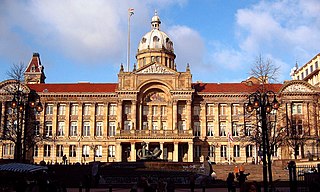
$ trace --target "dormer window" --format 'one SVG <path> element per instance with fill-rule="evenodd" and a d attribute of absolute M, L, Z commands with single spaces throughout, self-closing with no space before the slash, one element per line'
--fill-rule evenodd
<path fill-rule="evenodd" d="M 159 38 L 156 36 L 154 36 L 153 39 L 154 42 L 159 42 Z"/>
<path fill-rule="evenodd" d="M 32 65 L 31 68 L 31 72 L 35 72 L 36 70 L 36 69 L 35 65 Z"/>

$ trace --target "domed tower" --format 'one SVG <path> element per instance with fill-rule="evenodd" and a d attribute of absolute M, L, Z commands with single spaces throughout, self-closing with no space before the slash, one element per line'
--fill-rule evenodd
<path fill-rule="evenodd" d="M 166 33 L 162 31 L 160 31 L 160 26 L 161 22 L 159 17 L 155 11 L 155 15 L 152 18 L 151 23 L 151 27 L 152 27 L 151 31 L 145 34 L 142 38 L 140 42 L 138 47 L 138 51 L 136 55 L 137 63 L 137 69 L 138 69 L 151 63 L 158 63 L 166 66 L 167 67 L 175 70 L 175 64 L 174 60 L 176 57 L 175 53 L 174 55 L 173 43 Z"/>

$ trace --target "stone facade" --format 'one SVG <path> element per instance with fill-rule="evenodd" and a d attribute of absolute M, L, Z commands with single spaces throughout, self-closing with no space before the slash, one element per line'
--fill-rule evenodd
<path fill-rule="evenodd" d="M 166 34 L 160 30 L 160 19 L 156 14 L 152 19 L 152 29 L 142 39 L 138 47 L 137 60 L 138 65 L 131 71 L 125 71 L 121 65 L 118 75 L 118 83 L 84 83 L 56 84 L 44 83 L 45 77 L 39 54 L 34 54 L 25 73 L 25 92 L 35 91 L 39 96 L 41 102 L 44 107 L 43 111 L 34 115 L 36 123 L 34 127 L 40 139 L 35 144 L 28 154 L 28 159 L 38 163 L 42 161 L 57 163 L 62 163 L 62 155 L 66 153 L 69 163 L 87 163 L 92 161 L 113 162 L 137 161 L 137 150 L 141 148 L 141 143 L 146 142 L 149 149 L 160 148 L 163 152 L 159 158 L 175 162 L 201 162 L 208 156 L 217 163 L 238 162 L 250 162 L 258 157 L 259 145 L 245 138 L 258 125 L 254 116 L 246 112 L 245 107 L 248 102 L 248 95 L 260 89 L 261 85 L 252 79 L 239 83 L 193 83 L 189 64 L 184 72 L 177 71 L 174 61 L 175 57 L 173 49 L 173 44 Z M 294 125 L 304 132 L 303 136 L 311 139 L 299 147 L 299 157 L 303 158 L 308 151 L 318 155 L 318 148 L 315 143 L 319 138 L 318 120 L 319 106 L 318 102 L 319 92 L 316 88 L 302 80 L 294 80 L 279 84 L 266 84 L 266 88 L 276 93 L 281 106 L 277 113 L 271 115 L 276 121 L 275 127 L 289 129 Z M 12 96 L 5 91 L 15 82 L 7 80 L 0 83 L 1 117 L 1 130 L 13 123 L 11 104 Z M 292 148 L 284 145 L 275 149 L 273 159 L 279 159 L 292 158 Z M 1 158 L 13 158 L 12 143 L 4 139 L 1 143 Z M 230 141 L 229 132 L 234 142 Z"/>

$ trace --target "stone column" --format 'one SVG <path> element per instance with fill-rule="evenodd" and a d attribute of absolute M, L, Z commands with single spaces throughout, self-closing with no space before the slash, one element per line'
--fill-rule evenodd
<path fill-rule="evenodd" d="M 138 129 L 135 127 L 137 127 L 136 120 L 136 105 L 137 101 L 136 100 L 132 100 L 131 113 L 132 120 L 132 124 L 133 124 L 131 129 L 136 129 L 134 130 Z"/>
<path fill-rule="evenodd" d="M 118 124 L 117 129 L 117 133 L 118 135 L 118 130 L 120 135 L 120 130 L 124 129 L 123 128 L 122 123 L 122 102 L 123 101 L 119 100 L 117 106 L 117 120 Z"/>
<path fill-rule="evenodd" d="M 192 129 L 192 121 L 191 123 L 192 119 L 192 108 L 191 106 L 192 102 L 191 100 L 187 100 L 186 103 L 187 103 L 186 110 L 186 117 L 187 115 L 186 120 L 187 120 L 186 125 L 186 130 L 190 130 L 191 127 Z"/>
<path fill-rule="evenodd" d="M 177 101 L 173 101 L 172 113 L 173 119 L 172 117 L 173 121 L 172 123 L 173 129 L 174 130 L 176 130 L 178 125 L 177 118 Z"/>
<path fill-rule="evenodd" d="M 163 159 L 164 155 L 164 147 L 163 149 L 164 142 L 160 142 L 160 148 L 162 152 L 161 151 L 160 159 Z"/>
<path fill-rule="evenodd" d="M 193 162 L 193 142 L 189 142 L 188 145 L 188 162 Z"/>
<path fill-rule="evenodd" d="M 109 128 L 109 116 L 108 118 L 109 114 L 109 102 L 106 102 L 105 104 L 105 108 L 103 109 L 106 109 L 105 113 L 104 124 L 106 128 L 105 132 L 103 134 L 104 137 L 107 137 L 108 136 Z"/>
<path fill-rule="evenodd" d="M 178 162 L 178 145 L 179 143 L 178 142 L 174 142 L 174 146 L 173 157 L 173 162 Z"/>
<path fill-rule="evenodd" d="M 143 119 L 142 121 L 143 117 L 143 104 L 144 103 L 140 102 L 139 109 L 139 128 L 137 129 L 142 130 L 143 127 L 142 126 Z"/>
<path fill-rule="evenodd" d="M 207 127 L 206 112 L 206 104 L 205 102 L 201 102 L 200 105 L 200 113 L 199 117 L 201 132 L 201 136 L 206 136 L 207 134 Z"/>
<path fill-rule="evenodd" d="M 115 153 L 117 154 L 115 154 L 116 158 L 115 161 L 117 162 L 121 162 L 122 160 L 122 149 L 121 142 L 116 142 L 116 149 Z"/>
<path fill-rule="evenodd" d="M 130 159 L 131 162 L 135 162 L 136 160 L 136 155 L 135 142 L 132 142 L 131 144 Z"/>
<path fill-rule="evenodd" d="M 152 105 L 147 105 L 149 106 L 148 113 L 147 118 L 148 116 L 148 126 L 148 130 L 152 130 L 152 122 L 153 116 Z M 150 117 L 151 115 L 151 118 L 149 118 Z"/>

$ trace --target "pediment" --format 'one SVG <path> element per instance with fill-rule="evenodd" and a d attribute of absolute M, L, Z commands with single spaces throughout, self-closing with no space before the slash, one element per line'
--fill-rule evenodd
<path fill-rule="evenodd" d="M 315 91 L 315 90 L 311 85 L 306 82 L 302 81 L 291 81 L 291 82 L 284 86 L 281 91 L 283 93 L 314 93 Z"/>
<path fill-rule="evenodd" d="M 174 74 L 177 72 L 161 64 L 157 63 L 152 63 L 148 65 L 143 67 L 135 72 L 137 74 Z"/>
<path fill-rule="evenodd" d="M 24 84 L 17 83 L 17 81 L 13 80 L 7 80 L 0 83 L 0 93 L 3 94 L 11 94 L 15 92 L 19 89 L 19 91 L 25 92 L 25 93 L 29 92 L 29 88 Z"/>

